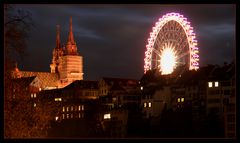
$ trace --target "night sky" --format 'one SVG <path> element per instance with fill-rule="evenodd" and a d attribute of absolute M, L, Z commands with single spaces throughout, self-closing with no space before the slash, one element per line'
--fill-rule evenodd
<path fill-rule="evenodd" d="M 147 40 L 153 27 L 160 17 L 169 12 L 177 12 L 183 14 L 191 24 L 195 33 L 200 53 L 200 67 L 209 64 L 216 64 L 223 65 L 224 61 L 229 62 L 235 60 L 235 50 L 236 46 L 235 37 L 236 9 L 236 5 L 146 5 L 140 4 L 118 5 L 92 5 L 94 4 L 86 5 L 81 4 L 73 5 L 62 4 L 40 5 L 25 4 L 23 5 L 15 5 L 18 9 L 28 10 L 32 15 L 35 26 L 29 34 L 27 51 L 28 55 L 18 65 L 21 70 L 50 72 L 50 65 L 52 57 L 52 51 L 55 47 L 56 31 L 56 25 L 59 24 L 61 32 L 61 43 L 66 45 L 69 28 L 69 19 L 72 15 L 74 37 L 77 44 L 78 52 L 84 57 L 84 80 L 99 80 L 102 76 L 140 79 L 143 74 L 144 57 L 144 53 L 146 49 Z"/>

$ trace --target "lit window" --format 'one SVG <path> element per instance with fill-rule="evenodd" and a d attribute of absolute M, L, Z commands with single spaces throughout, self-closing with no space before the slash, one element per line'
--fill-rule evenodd
<path fill-rule="evenodd" d="M 82 110 L 84 110 L 84 105 L 82 105 Z"/>
<path fill-rule="evenodd" d="M 151 102 L 150 103 L 149 101 L 148 106 L 151 107 Z"/>
<path fill-rule="evenodd" d="M 181 98 L 181 102 L 184 102 L 184 98 Z"/>
<path fill-rule="evenodd" d="M 180 98 L 178 98 L 178 102 L 180 102 Z"/>
<path fill-rule="evenodd" d="M 111 114 L 107 113 L 109 114 L 104 114 L 104 119 L 110 119 L 111 118 Z"/>
<path fill-rule="evenodd" d="M 65 112 L 65 107 L 63 107 L 63 112 Z"/>
<path fill-rule="evenodd" d="M 78 110 L 80 111 L 81 110 L 81 106 L 79 104 Z"/>
<path fill-rule="evenodd" d="M 56 122 L 58 119 L 57 115 L 55 118 Z"/>
<path fill-rule="evenodd" d="M 208 82 L 208 87 L 212 87 L 212 82 Z"/>
<path fill-rule="evenodd" d="M 34 98 L 36 98 L 36 93 L 34 93 Z"/>
<path fill-rule="evenodd" d="M 217 82 L 215 82 L 215 87 L 218 87 L 219 85 L 219 83 Z"/>
<path fill-rule="evenodd" d="M 63 113 L 62 116 L 63 120 L 65 117 L 65 115 Z"/>
<path fill-rule="evenodd" d="M 31 92 L 31 98 L 33 98 L 33 94 Z"/>
<path fill-rule="evenodd" d="M 55 98 L 55 101 L 62 101 L 62 99 L 60 98 Z"/>
<path fill-rule="evenodd" d="M 79 118 L 81 118 L 81 113 L 79 113 Z"/>
<path fill-rule="evenodd" d="M 39 88 L 39 91 L 41 91 L 41 88 Z"/>
<path fill-rule="evenodd" d="M 67 114 L 67 118 L 69 118 L 69 114 Z"/>
<path fill-rule="evenodd" d="M 69 111 L 69 107 L 67 107 L 67 113 Z"/>
<path fill-rule="evenodd" d="M 33 106 L 36 107 L 36 103 L 35 102 Z"/>
<path fill-rule="evenodd" d="M 144 106 L 145 109 L 147 107 L 147 103 L 145 101 Z"/>
<path fill-rule="evenodd" d="M 141 86 L 141 90 L 143 90 L 143 86 Z"/>
<path fill-rule="evenodd" d="M 71 111 L 73 111 L 73 106 L 71 106 Z"/>

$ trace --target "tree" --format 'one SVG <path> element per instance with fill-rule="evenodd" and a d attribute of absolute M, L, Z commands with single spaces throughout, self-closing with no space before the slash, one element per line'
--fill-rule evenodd
<path fill-rule="evenodd" d="M 46 136 L 46 129 L 49 124 L 49 120 L 51 116 L 46 112 L 45 108 L 52 108 L 47 104 L 39 104 L 36 102 L 39 106 L 34 107 L 34 103 L 30 98 L 29 85 L 32 79 L 12 79 L 11 73 L 14 68 L 14 61 L 19 60 L 17 59 L 23 60 L 24 56 L 26 56 L 26 50 L 27 46 L 26 42 L 28 37 L 28 33 L 33 26 L 33 22 L 31 18 L 31 14 L 27 11 L 16 9 L 14 6 L 6 4 L 8 5 L 4 5 L 4 136 L 5 138 L 42 137 Z M 14 91 L 18 89 L 20 91 Z"/>
<path fill-rule="evenodd" d="M 34 26 L 33 23 L 30 12 L 22 10 L 18 10 L 11 5 L 4 5 L 4 53 L 5 69 L 7 70 L 10 68 L 14 68 L 10 66 L 15 64 L 11 63 L 18 58 L 23 59 L 23 57 L 27 55 L 26 52 L 27 45 L 26 42 L 30 29 Z"/>

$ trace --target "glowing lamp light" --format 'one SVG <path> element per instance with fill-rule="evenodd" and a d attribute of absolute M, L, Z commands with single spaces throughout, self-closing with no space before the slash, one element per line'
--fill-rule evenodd
<path fill-rule="evenodd" d="M 62 101 L 62 99 L 60 98 L 56 98 L 53 100 L 58 101 Z"/>
<path fill-rule="evenodd" d="M 109 112 L 108 114 L 104 114 L 104 119 L 111 119 L 111 114 Z"/>
<path fill-rule="evenodd" d="M 212 83 L 213 82 L 208 82 L 208 87 L 212 88 L 211 87 L 213 86 Z"/>
<path fill-rule="evenodd" d="M 147 103 L 145 101 L 144 106 L 145 109 L 147 107 Z"/>

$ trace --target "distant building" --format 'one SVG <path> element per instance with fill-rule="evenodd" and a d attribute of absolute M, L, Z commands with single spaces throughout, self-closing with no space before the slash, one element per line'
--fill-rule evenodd
<path fill-rule="evenodd" d="M 169 86 L 165 86 L 161 88 L 163 89 L 158 89 L 152 94 L 144 94 L 142 97 L 141 101 L 141 105 L 142 109 L 146 116 L 146 118 L 153 117 L 160 117 L 163 110 L 166 109 L 171 108 L 171 91 Z"/>
<path fill-rule="evenodd" d="M 35 77 L 26 77 L 24 78 L 12 79 L 12 83 L 11 86 L 13 87 L 8 87 L 12 89 L 12 99 L 15 100 L 30 100 L 32 96 L 33 98 L 35 95 L 34 96 L 34 91 L 32 87 L 31 88 L 31 83 L 34 81 Z"/>
<path fill-rule="evenodd" d="M 145 79 L 152 79 L 143 86 L 140 87 L 143 93 L 141 96 L 141 105 L 140 107 L 147 118 L 161 116 L 162 110 L 167 109 L 165 110 L 171 109 L 175 112 L 182 111 L 186 111 L 191 115 L 194 127 L 193 127 L 196 133 L 201 133 L 206 132 L 208 121 L 214 118 L 218 123 L 219 129 L 223 130 L 219 132 L 219 136 L 222 131 L 225 131 L 225 137 L 229 137 L 231 138 L 236 136 L 236 114 L 235 81 L 235 63 L 227 64 L 222 67 L 215 65 L 209 65 L 202 67 L 197 71 L 193 71 L 185 70 L 181 71 L 174 75 L 162 76 L 157 75 L 153 76 L 154 72 L 149 75 Z"/>
<path fill-rule="evenodd" d="M 227 138 L 236 138 L 236 117 L 237 119 L 236 114 L 236 95 L 235 90 L 236 89 L 232 88 L 232 91 L 230 96 L 227 101 L 226 99 L 224 102 L 225 102 L 224 107 L 224 120 L 225 136 Z M 233 78 L 233 85 L 234 83 L 235 85 L 234 81 L 235 82 Z"/>
<path fill-rule="evenodd" d="M 214 112 L 220 116 L 222 116 L 224 109 L 224 105 L 229 99 L 232 94 L 234 88 L 234 84 L 232 84 L 232 79 L 235 75 L 234 73 L 235 71 L 234 64 L 230 64 L 228 65 L 224 65 L 223 67 L 215 66 L 216 67 L 212 70 L 210 75 L 206 84 L 207 88 L 207 103 L 206 101 L 207 114 Z"/>
<path fill-rule="evenodd" d="M 75 98 L 76 96 L 76 98 L 87 99 L 95 99 L 99 98 L 99 92 L 98 94 L 99 88 L 98 81 L 79 80 L 73 82 L 67 86 L 63 88 L 63 94 L 65 94 L 71 97 L 71 98 Z"/>
<path fill-rule="evenodd" d="M 127 128 L 128 114 L 128 110 L 124 109 L 114 109 L 116 110 L 111 110 L 103 112 L 103 114 L 100 114 L 100 120 L 103 127 L 103 129 L 106 135 L 106 137 L 119 138 L 123 138 L 127 136 Z"/>
<path fill-rule="evenodd" d="M 29 77 L 36 76 L 35 80 L 33 81 L 32 86 L 37 87 L 35 88 L 40 88 L 43 90 L 47 90 L 59 88 L 63 88 L 71 83 L 76 80 L 83 80 L 83 60 L 82 56 L 80 56 L 77 50 L 77 46 L 73 36 L 72 23 L 72 18 L 70 18 L 70 24 L 68 40 L 66 44 L 66 46 L 62 46 L 60 40 L 60 33 L 59 26 L 57 26 L 56 46 L 53 51 L 53 55 L 52 62 L 50 66 L 51 72 L 37 72 L 25 71 L 21 71 L 16 67 L 14 71 L 13 72 L 13 78 Z"/>
<path fill-rule="evenodd" d="M 98 82 L 96 81 L 91 81 L 77 80 L 65 87 L 60 89 L 46 90 L 37 93 L 38 98 L 43 102 L 47 102 L 46 101 L 54 103 L 56 105 L 55 112 L 56 113 L 53 118 L 57 121 L 65 120 L 69 119 L 84 118 L 84 115 L 85 107 L 88 107 L 87 102 L 98 98 Z"/>
<path fill-rule="evenodd" d="M 135 88 L 138 84 L 138 80 L 132 79 L 118 78 L 102 77 L 104 78 L 100 79 L 99 84 L 99 96 L 104 96 L 109 94 L 110 91 L 111 93 L 111 89 L 113 86 L 117 86 L 123 89 L 120 90 L 123 91 L 123 90 L 127 92 L 128 92 L 135 89 Z"/>

